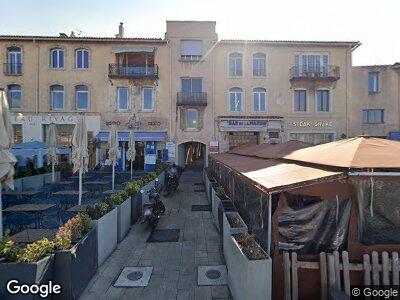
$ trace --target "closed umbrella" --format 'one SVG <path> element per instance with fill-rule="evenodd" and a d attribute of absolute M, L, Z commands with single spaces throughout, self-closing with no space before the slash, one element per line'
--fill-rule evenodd
<path fill-rule="evenodd" d="M 50 123 L 47 133 L 46 138 L 46 144 L 49 149 L 49 153 L 48 154 L 49 160 L 51 160 L 52 168 L 52 181 L 54 184 L 55 180 L 55 166 L 58 162 L 58 144 L 57 129 L 56 124 L 52 123 Z"/>
<path fill-rule="evenodd" d="M 133 163 L 135 160 L 136 153 L 135 144 L 135 139 L 134 132 L 132 129 L 130 132 L 128 146 L 127 156 L 127 160 L 131 162 L 130 167 L 131 175 L 131 179 L 132 181 L 133 173 Z"/>
<path fill-rule="evenodd" d="M 4 236 L 3 235 L 2 206 L 2 199 L 1 195 L 3 186 L 7 186 L 12 189 L 14 189 L 13 182 L 14 169 L 14 165 L 17 161 L 14 155 L 10 151 L 13 141 L 13 134 L 8 107 L 8 103 L 5 92 L 0 90 L 0 237 Z"/>
<path fill-rule="evenodd" d="M 112 190 L 114 190 L 115 180 L 115 166 L 120 155 L 119 156 L 118 142 L 117 129 L 115 125 L 112 125 L 111 127 L 108 144 L 109 142 L 109 159 L 111 160 L 112 164 Z"/>
<path fill-rule="evenodd" d="M 82 174 L 88 171 L 88 147 L 87 132 L 86 127 L 85 120 L 83 115 L 79 115 L 73 132 L 72 143 L 73 148 L 72 153 L 72 161 L 74 166 L 73 169 L 73 173 L 79 171 L 79 205 L 81 205 L 82 199 Z"/>

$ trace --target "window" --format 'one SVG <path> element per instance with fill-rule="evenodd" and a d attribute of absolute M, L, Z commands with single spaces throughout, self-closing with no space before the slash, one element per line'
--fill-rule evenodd
<path fill-rule="evenodd" d="M 363 110 L 363 123 L 368 124 L 375 124 L 384 123 L 384 110 L 382 109 L 367 109 Z"/>
<path fill-rule="evenodd" d="M 22 107 L 21 98 L 22 100 L 22 95 L 21 86 L 19 85 L 14 84 L 8 86 L 8 101 L 10 109 L 21 109 Z"/>
<path fill-rule="evenodd" d="M 268 133 L 268 137 L 271 139 L 279 139 L 279 132 L 275 131 L 271 131 L 269 132 Z"/>
<path fill-rule="evenodd" d="M 57 129 L 58 141 L 60 146 L 69 147 L 71 146 L 73 132 L 75 125 L 65 124 L 56 124 Z M 44 141 L 46 141 L 48 130 L 49 125 L 47 124 L 43 124 L 42 129 L 43 142 Z M 88 130 L 88 138 L 89 136 L 90 130 L 89 132 Z M 88 140 L 90 140 L 89 137 Z"/>
<path fill-rule="evenodd" d="M 236 88 L 231 88 L 229 91 L 230 111 L 233 112 L 241 112 L 243 108 L 243 92 L 241 88 Z"/>
<path fill-rule="evenodd" d="M 295 90 L 294 93 L 294 111 L 297 112 L 306 112 L 307 110 L 307 94 L 306 90 Z"/>
<path fill-rule="evenodd" d="M 295 56 L 295 76 L 308 76 L 313 75 L 317 76 L 326 77 L 329 75 L 329 65 L 328 67 L 329 59 L 329 55 L 311 54 L 300 54 Z"/>
<path fill-rule="evenodd" d="M 117 90 L 117 96 L 118 110 L 127 110 L 128 108 L 128 88 L 126 87 L 118 87 Z"/>
<path fill-rule="evenodd" d="M 64 87 L 60 85 L 54 85 L 50 87 L 51 99 L 51 109 L 54 110 L 59 110 L 64 109 Z"/>
<path fill-rule="evenodd" d="M 13 133 L 14 139 L 14 144 L 22 143 L 23 141 L 23 133 L 22 124 L 12 124 Z"/>
<path fill-rule="evenodd" d="M 181 60 L 190 61 L 197 61 L 201 59 L 203 51 L 203 41 L 199 40 L 182 40 L 181 43 Z"/>
<path fill-rule="evenodd" d="M 330 110 L 330 91 L 328 90 L 317 90 L 317 112 L 329 112 Z"/>
<path fill-rule="evenodd" d="M 88 69 L 89 67 L 89 51 L 85 49 L 79 49 L 75 51 L 75 68 L 80 69 Z"/>
<path fill-rule="evenodd" d="M 7 48 L 7 55 L 6 74 L 14 75 L 18 75 L 22 74 L 22 53 L 20 48 L 18 47 L 11 47 Z"/>
<path fill-rule="evenodd" d="M 266 76 L 266 55 L 263 53 L 257 53 L 253 55 L 253 76 Z"/>
<path fill-rule="evenodd" d="M 55 49 L 51 50 L 51 67 L 55 69 L 60 69 L 64 68 L 64 50 L 62 49 Z"/>
<path fill-rule="evenodd" d="M 331 142 L 334 140 L 335 134 L 333 133 L 290 133 L 290 140 L 296 140 L 305 142 L 313 144 L 319 144 Z"/>
<path fill-rule="evenodd" d="M 253 108 L 254 112 L 266 112 L 266 89 L 262 88 L 254 88 L 253 91 Z"/>
<path fill-rule="evenodd" d="M 143 110 L 153 110 L 153 88 L 150 87 L 146 87 L 142 89 L 143 101 Z"/>
<path fill-rule="evenodd" d="M 76 109 L 79 110 L 87 110 L 89 106 L 89 94 L 88 87 L 85 85 L 79 85 L 75 87 L 75 97 Z"/>
<path fill-rule="evenodd" d="M 243 58 L 242 54 L 238 53 L 231 53 L 229 56 L 229 76 L 242 76 L 243 74 L 243 67 L 242 69 Z"/>
<path fill-rule="evenodd" d="M 187 109 L 186 112 L 186 128 L 189 129 L 198 129 L 198 121 L 199 115 L 198 110 L 194 109 Z"/>
<path fill-rule="evenodd" d="M 368 91 L 371 93 L 375 93 L 379 91 L 379 72 L 369 72 L 368 75 Z"/>

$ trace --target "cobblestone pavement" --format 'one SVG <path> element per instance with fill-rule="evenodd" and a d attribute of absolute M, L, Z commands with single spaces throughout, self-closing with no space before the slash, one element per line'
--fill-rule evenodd
<path fill-rule="evenodd" d="M 205 192 L 195 192 L 196 189 L 203 189 L 204 185 L 193 185 L 202 181 L 201 169 L 190 169 L 183 172 L 180 182 L 179 191 L 167 198 L 162 199 L 166 207 L 166 213 L 161 219 L 157 229 L 180 229 L 180 235 L 179 242 L 171 243 L 145 243 L 151 232 L 144 224 L 133 225 L 127 236 L 118 246 L 114 252 L 99 269 L 80 299 L 155 299 L 159 300 L 170 299 L 226 299 L 230 297 L 228 286 L 197 286 L 197 267 L 204 265 L 218 265 L 225 264 L 222 250 L 220 237 L 213 223 L 210 212 L 191 212 L 191 206 L 195 204 L 208 204 Z M 153 272 L 147 287 L 141 288 L 116 288 L 112 286 L 124 266 L 154 266 Z"/>

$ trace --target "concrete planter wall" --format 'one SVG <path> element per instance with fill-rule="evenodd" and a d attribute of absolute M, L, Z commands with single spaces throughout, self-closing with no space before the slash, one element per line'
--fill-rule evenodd
<path fill-rule="evenodd" d="M 31 176 L 30 176 L 19 178 L 14 181 L 15 189 L 18 190 L 38 189 L 43 187 L 45 184 L 53 182 L 52 181 L 52 173 L 44 173 L 46 174 L 42 174 Z M 55 179 L 56 181 L 60 181 L 61 176 L 59 171 L 55 172 Z"/>
<path fill-rule="evenodd" d="M 272 273 L 272 261 L 270 258 L 259 260 L 249 260 L 246 256 L 240 249 L 238 244 L 234 236 L 231 236 L 229 240 L 229 246 L 225 248 L 229 253 L 229 255 L 232 259 L 229 264 L 227 261 L 228 275 L 228 284 L 234 300 L 254 300 L 261 299 L 266 300 L 271 299 Z"/>
<path fill-rule="evenodd" d="M 161 174 L 156 177 L 160 180 L 159 181 L 160 187 L 163 187 L 165 184 L 165 171 L 161 172 L 163 173 L 159 173 Z"/>
<path fill-rule="evenodd" d="M 4 262 L 0 262 L 0 299 L 4 300 L 13 299 L 44 299 L 39 297 L 39 295 L 23 295 L 21 294 L 13 295 L 7 292 L 7 287 L 6 289 L 7 282 L 13 279 L 17 280 L 21 283 L 26 284 L 39 284 L 46 283 L 51 280 L 53 280 L 54 268 L 54 254 L 44 258 L 37 262 L 33 263 L 28 263 L 16 262 L 10 263 Z M 46 300 L 51 298 L 50 295 Z"/>
<path fill-rule="evenodd" d="M 219 210 L 219 205 L 220 207 L 221 200 L 217 195 L 214 187 L 215 187 L 216 184 L 215 183 L 211 183 L 211 200 L 212 214 L 214 222 L 216 226 L 219 231 L 221 230 L 220 227 L 218 214 Z"/>
<path fill-rule="evenodd" d="M 141 194 L 139 193 L 138 192 L 135 196 L 131 197 L 131 225 L 135 224 L 141 216 L 142 210 L 142 205 Z"/>
<path fill-rule="evenodd" d="M 117 206 L 118 223 L 117 227 L 117 231 L 118 233 L 117 237 L 118 242 L 120 242 L 124 239 L 130 228 L 131 222 L 131 197 L 128 197 L 122 204 L 118 205 Z"/>
<path fill-rule="evenodd" d="M 76 244 L 70 250 L 57 251 L 55 254 L 55 260 L 54 281 L 62 286 L 62 294 L 58 295 L 53 295 L 53 299 L 78 299 L 96 272 L 98 263 L 98 246 L 96 229 L 93 228 Z"/>
<path fill-rule="evenodd" d="M 227 251 L 230 245 L 230 241 L 232 233 L 233 234 L 244 234 L 248 232 L 248 230 L 247 226 L 243 220 L 238 212 L 225 212 L 223 215 L 223 249 L 225 260 L 227 265 L 232 264 L 234 263 L 233 258 L 231 255 L 231 251 Z M 239 217 L 242 222 L 243 226 L 244 227 L 231 227 L 231 226 L 227 218 L 227 215 L 235 215 Z"/>
<path fill-rule="evenodd" d="M 94 220 L 93 222 L 96 229 L 97 234 L 98 250 L 98 266 L 101 266 L 102 264 L 115 249 L 117 246 L 118 221 L 118 211 L 115 207 L 114 209 L 102 217 L 98 220 Z"/>

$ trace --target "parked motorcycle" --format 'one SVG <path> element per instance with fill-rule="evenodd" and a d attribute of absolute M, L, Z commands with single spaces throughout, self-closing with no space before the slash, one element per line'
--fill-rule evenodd
<path fill-rule="evenodd" d="M 149 200 L 143 203 L 143 218 L 142 223 L 148 222 L 151 227 L 154 228 L 157 226 L 158 222 L 161 217 L 161 215 L 165 213 L 165 207 L 163 203 L 160 199 L 158 178 L 156 178 L 155 183 L 155 187 L 147 191 L 141 190 L 142 200 L 146 194 Z"/>
<path fill-rule="evenodd" d="M 166 183 L 165 192 L 164 196 L 166 197 L 170 195 L 173 192 L 178 190 L 180 173 L 178 169 L 174 164 L 173 166 L 166 170 Z"/>

